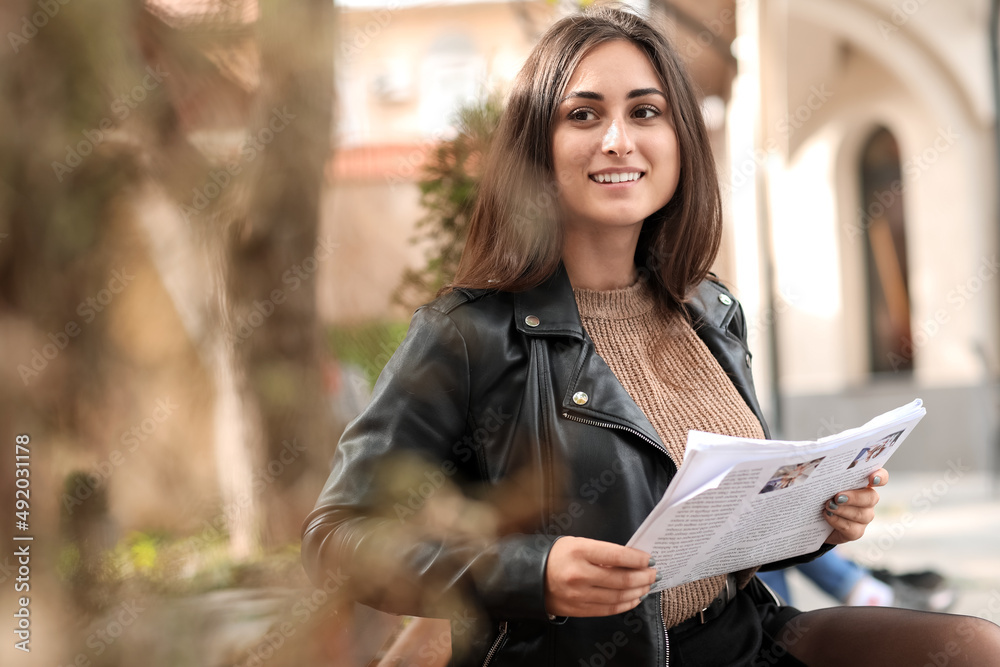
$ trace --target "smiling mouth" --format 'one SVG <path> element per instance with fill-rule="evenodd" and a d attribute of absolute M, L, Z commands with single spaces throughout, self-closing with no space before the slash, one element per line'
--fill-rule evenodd
<path fill-rule="evenodd" d="M 616 183 L 637 181 L 645 174 L 642 172 L 627 172 L 623 173 L 605 173 L 593 174 L 588 177 L 598 183 Z"/>

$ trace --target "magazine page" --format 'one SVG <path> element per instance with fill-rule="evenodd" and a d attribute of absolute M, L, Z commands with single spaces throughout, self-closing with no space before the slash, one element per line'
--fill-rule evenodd
<path fill-rule="evenodd" d="M 663 577 L 653 592 L 698 579 L 739 570 L 818 550 L 832 530 L 822 515 L 824 505 L 838 492 L 865 487 L 870 474 L 884 465 L 926 413 L 919 399 L 907 405 L 874 418 L 863 426 L 815 441 L 768 441 L 738 438 L 694 431 L 690 431 L 684 463 L 657 506 L 627 544 L 652 554 Z"/>

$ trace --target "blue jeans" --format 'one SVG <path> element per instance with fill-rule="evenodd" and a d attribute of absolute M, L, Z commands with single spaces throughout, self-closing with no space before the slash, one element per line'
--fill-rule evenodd
<path fill-rule="evenodd" d="M 859 580 L 866 575 L 866 571 L 855 563 L 840 556 L 835 549 L 808 563 L 796 566 L 799 571 L 812 581 L 822 590 L 839 601 L 843 603 Z M 758 573 L 759 577 L 789 604 L 792 603 L 790 597 L 784 570 Z"/>

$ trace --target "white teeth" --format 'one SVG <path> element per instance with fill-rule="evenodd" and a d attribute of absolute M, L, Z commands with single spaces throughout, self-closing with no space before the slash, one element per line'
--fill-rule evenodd
<path fill-rule="evenodd" d="M 599 183 L 617 183 L 622 182 L 635 181 L 639 179 L 642 174 L 638 172 L 633 172 L 629 173 L 596 174 L 591 177 Z"/>

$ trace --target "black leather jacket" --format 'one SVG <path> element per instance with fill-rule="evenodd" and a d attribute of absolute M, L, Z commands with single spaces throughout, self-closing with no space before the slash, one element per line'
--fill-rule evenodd
<path fill-rule="evenodd" d="M 624 544 L 659 500 L 676 470 L 654 428 L 599 355 L 581 323 L 569 279 L 561 268 L 546 284 L 522 293 L 461 289 L 436 299 L 415 312 L 408 334 L 378 380 L 370 406 L 346 429 L 337 449 L 332 474 L 304 527 L 303 560 L 312 579 L 320 583 L 327 572 L 341 566 L 358 601 L 395 613 L 451 617 L 456 665 L 573 665 L 588 664 L 665 665 L 668 644 L 657 593 L 631 612 L 609 617 L 550 621 L 544 607 L 544 574 L 549 547 L 560 535 L 574 535 Z M 688 305 L 696 330 L 756 416 L 765 424 L 753 388 L 743 312 L 736 299 L 717 282 L 705 280 Z M 496 508 L 501 517 L 499 537 L 485 540 L 457 535 L 402 537 L 404 525 L 447 481 Z M 422 588 L 422 596 L 406 590 L 410 581 L 392 585 L 399 595 L 350 583 L 383 576 L 377 562 L 386 548 Z M 384 481 L 383 465 L 404 453 L 429 466 L 407 486 Z"/>

